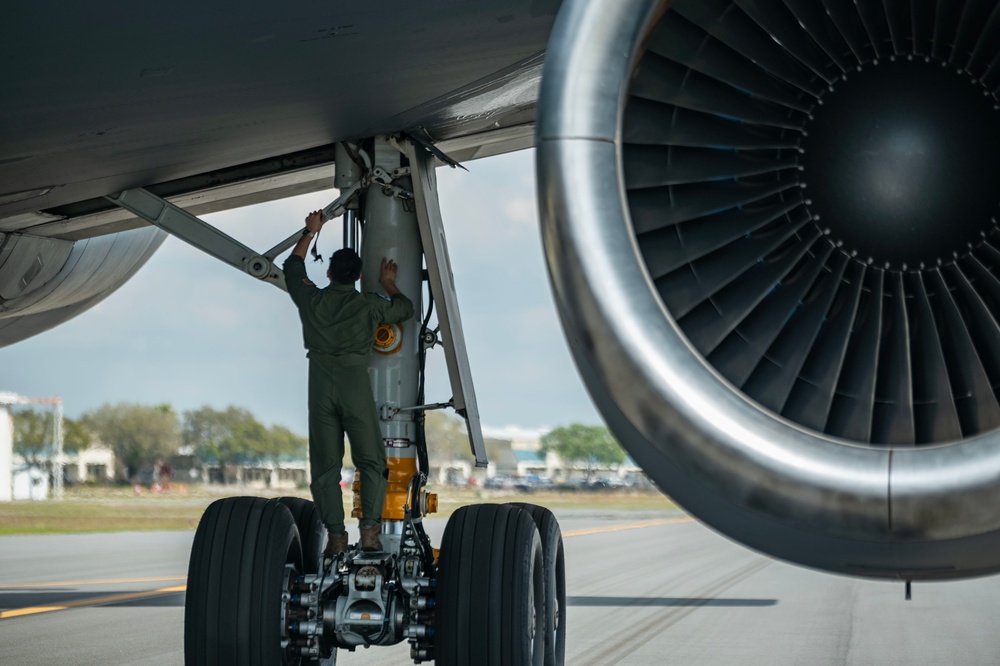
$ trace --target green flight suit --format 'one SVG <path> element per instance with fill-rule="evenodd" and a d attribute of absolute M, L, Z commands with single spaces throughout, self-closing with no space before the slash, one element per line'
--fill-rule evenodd
<path fill-rule="evenodd" d="M 321 518 L 331 533 L 345 533 L 343 502 L 340 485 L 345 431 L 351 443 L 352 458 L 361 481 L 362 526 L 369 527 L 380 522 L 385 497 L 386 481 L 386 456 L 368 372 L 368 357 L 372 347 L 375 330 L 380 323 L 397 323 L 410 319 L 414 313 L 413 303 L 405 296 L 398 293 L 392 300 L 377 294 L 359 294 L 353 286 L 333 282 L 322 290 L 308 279 L 303 258 L 292 254 L 284 263 L 285 279 L 289 294 L 298 309 L 303 328 L 304 343 L 310 360 L 308 389 L 311 490 Z"/>

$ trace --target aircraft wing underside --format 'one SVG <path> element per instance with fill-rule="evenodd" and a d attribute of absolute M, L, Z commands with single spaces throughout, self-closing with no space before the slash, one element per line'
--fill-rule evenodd
<path fill-rule="evenodd" d="M 1000 2 L 749 2 L 745 0 L 565 0 L 552 27 L 557 2 L 538 0 L 289 4 L 276 11 L 254 0 L 230 13 L 193 5 L 136 9 L 125 2 L 65 7 L 57 22 L 40 6 L 7 10 L 0 37 L 6 104 L 0 107 L 0 331 L 0 346 L 52 326 L 119 286 L 163 239 L 157 228 L 136 228 L 102 198 L 121 189 L 146 188 L 136 196 L 184 218 L 152 193 L 197 213 L 316 187 L 329 178 L 333 143 L 404 131 L 462 159 L 530 145 L 537 112 L 539 221 L 557 309 L 580 374 L 616 438 L 650 477 L 689 513 L 730 537 L 773 557 L 836 573 L 908 581 L 968 578 L 1000 572 L 1000 240 L 995 183 L 1000 151 Z"/>
<path fill-rule="evenodd" d="M 9 344 L 60 323 L 108 295 L 147 260 L 163 240 L 162 233 L 108 202 L 104 195 L 141 186 L 198 215 L 330 188 L 336 141 L 404 131 L 429 140 L 459 162 L 533 146 L 535 110 L 545 44 L 560 2 L 552 0 L 505 0 L 501 2 L 309 2 L 283 6 L 258 0 L 224 10 L 189 2 L 142 6 L 121 2 L 103 4 L 101 10 L 67 3 L 56 22 L 42 6 L 25 6 L 6 12 L 0 49 L 6 103 L 0 107 L 0 345 Z M 114 274 L 113 285 L 99 277 Z"/>

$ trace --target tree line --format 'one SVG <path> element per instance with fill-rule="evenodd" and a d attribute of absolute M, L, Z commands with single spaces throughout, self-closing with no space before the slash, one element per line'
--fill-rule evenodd
<path fill-rule="evenodd" d="M 182 451 L 199 459 L 202 464 L 223 465 L 274 462 L 290 459 L 305 459 L 308 449 L 307 439 L 282 426 L 264 426 L 248 410 L 233 406 L 220 410 L 207 406 L 179 414 L 168 404 L 151 406 L 131 403 L 104 404 L 81 415 L 79 419 L 63 418 L 63 451 L 70 454 L 83 450 L 99 441 L 112 450 L 125 480 L 132 480 L 143 469 L 166 463 Z M 48 410 L 23 409 L 14 411 L 14 451 L 30 464 L 42 466 L 55 451 L 53 414 Z"/>
<path fill-rule="evenodd" d="M 126 480 L 134 479 L 141 471 L 169 461 L 181 451 L 198 459 L 202 465 L 226 466 L 306 459 L 308 452 L 308 440 L 283 426 L 265 426 L 247 409 L 231 406 L 221 410 L 206 406 L 178 414 L 169 403 L 151 406 L 131 403 L 104 404 L 81 415 L 79 419 L 63 418 L 63 451 L 70 454 L 83 450 L 99 441 L 112 450 L 116 458 L 121 476 Z M 605 426 L 572 425 L 554 429 L 541 438 L 540 453 L 556 452 L 564 461 L 584 464 L 588 479 L 593 469 L 624 463 L 626 454 Z M 14 451 L 30 464 L 43 467 L 55 451 L 53 415 L 50 410 L 23 409 L 14 411 Z M 441 412 L 427 412 L 426 417 L 427 441 L 433 457 L 441 460 L 472 459 L 464 422 Z M 499 441 L 486 440 L 487 451 L 494 460 Z"/>
<path fill-rule="evenodd" d="M 594 470 L 603 467 L 623 464 L 627 458 L 625 452 L 606 426 L 591 426 L 579 424 L 571 424 L 570 426 L 556 428 L 542 437 L 540 449 L 541 453 L 555 452 L 562 460 L 580 463 L 585 466 L 585 478 L 589 481 Z"/>

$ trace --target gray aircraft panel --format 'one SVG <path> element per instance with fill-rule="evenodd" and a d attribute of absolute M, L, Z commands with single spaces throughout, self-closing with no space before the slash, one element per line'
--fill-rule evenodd
<path fill-rule="evenodd" d="M 250 0 L 233 12 L 186 0 L 163 4 L 110 0 L 97 12 L 87 5 L 61 4 L 57 22 L 42 5 L 25 4 L 6 12 L 0 32 L 0 73 L 5 83 L 5 103 L 0 110 L 0 218 L 31 211 L 49 211 L 125 189 L 149 186 L 333 144 L 336 140 L 423 128 L 433 140 L 533 122 L 539 60 L 559 4 L 558 0 L 494 0 L 488 3 L 393 0 L 373 4 L 356 2 L 284 4 Z"/>

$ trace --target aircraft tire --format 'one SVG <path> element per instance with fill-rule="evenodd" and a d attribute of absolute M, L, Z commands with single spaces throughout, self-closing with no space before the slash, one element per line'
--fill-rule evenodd
<path fill-rule="evenodd" d="M 302 553 L 297 527 L 288 507 L 277 501 L 251 497 L 237 497 L 218 500 L 208 507 L 195 534 L 189 566 L 185 611 L 185 663 L 189 666 L 218 666 L 235 663 L 251 666 L 272 666 L 292 663 L 281 648 L 280 610 L 285 564 L 292 563 L 301 571 Z"/>
<path fill-rule="evenodd" d="M 564 548 L 559 524 L 553 513 L 545 507 L 527 503 L 514 502 L 509 505 L 518 507 L 530 514 L 535 522 L 541 537 L 545 574 L 545 666 L 563 666 L 565 662 L 566 632 L 566 594 Z"/>
<path fill-rule="evenodd" d="M 461 507 L 449 519 L 442 542 L 438 573 L 438 606 L 435 631 L 435 656 L 437 665 L 454 666 L 466 664 L 501 664 L 505 666 L 541 666 L 544 662 L 544 563 L 541 538 L 531 515 L 517 506 L 482 504 Z"/>
<path fill-rule="evenodd" d="M 311 574 L 319 573 L 323 565 L 323 553 L 327 539 L 327 531 L 320 518 L 317 510 L 313 501 L 297 497 L 282 497 L 277 500 L 286 506 L 291 513 L 298 529 L 302 547 L 304 574 Z"/>

